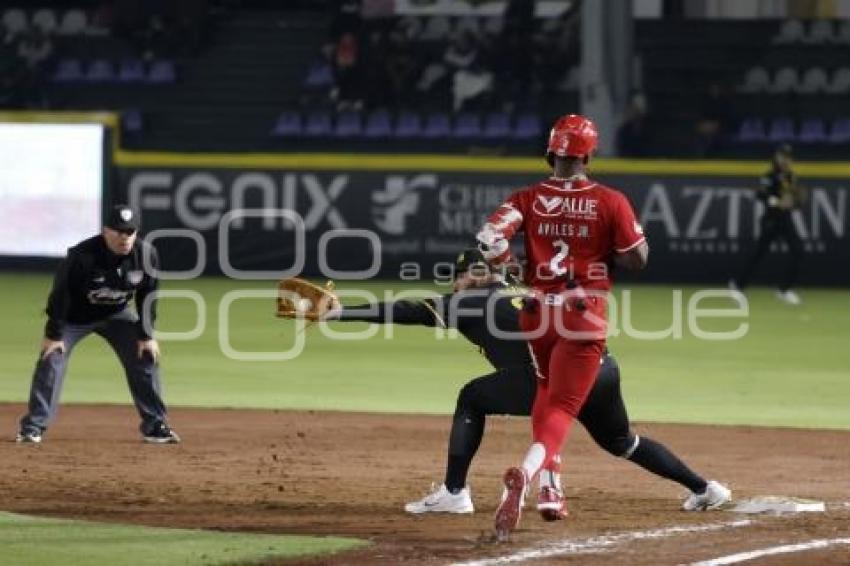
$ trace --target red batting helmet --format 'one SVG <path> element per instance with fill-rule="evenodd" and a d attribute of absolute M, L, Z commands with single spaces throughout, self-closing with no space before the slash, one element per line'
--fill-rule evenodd
<path fill-rule="evenodd" d="M 551 129 L 546 153 L 547 159 L 551 161 L 553 155 L 561 157 L 587 157 L 597 148 L 598 134 L 595 123 L 584 116 L 573 114 L 569 114 L 558 119 Z"/>

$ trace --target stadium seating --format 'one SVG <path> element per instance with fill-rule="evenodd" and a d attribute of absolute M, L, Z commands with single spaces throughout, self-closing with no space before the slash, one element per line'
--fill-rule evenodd
<path fill-rule="evenodd" d="M 39 9 L 32 15 L 31 24 L 47 34 L 53 33 L 57 28 L 57 17 L 55 12 L 50 9 Z"/>
<path fill-rule="evenodd" d="M 384 139 L 393 139 L 412 151 L 427 151 L 432 140 L 445 141 L 445 151 L 472 151 L 485 144 L 497 144 L 504 151 L 527 150 L 529 140 L 538 141 L 541 131 L 541 116 L 550 117 L 578 105 L 578 81 L 563 87 L 561 78 L 568 73 L 544 72 L 543 58 L 536 55 L 563 29 L 563 22 L 535 21 L 532 64 L 541 66 L 531 73 L 532 86 L 525 93 L 509 79 L 510 70 L 499 45 L 504 19 L 488 10 L 486 15 L 433 13 L 363 20 L 359 36 L 362 42 L 357 66 L 366 70 L 359 85 L 352 83 L 353 101 L 341 96 L 332 66 L 326 56 L 329 45 L 339 40 L 333 33 L 308 59 L 298 84 L 300 89 L 296 104 L 307 115 L 313 108 L 335 105 L 331 113 L 333 123 L 328 144 L 339 138 L 360 142 L 363 148 L 379 148 Z M 452 42 L 461 35 L 475 37 L 463 64 L 445 60 Z M 575 49 L 575 58 L 564 59 L 571 69 L 577 70 L 578 45 L 566 44 L 561 37 L 556 49 Z M 362 111 L 358 129 L 345 112 L 352 107 Z M 404 85 L 385 77 L 397 77 L 399 72 L 405 75 Z M 393 57 L 383 58 L 384 49 Z"/>
<path fill-rule="evenodd" d="M 831 94 L 845 94 L 850 92 L 850 67 L 841 67 L 835 71 L 831 83 L 827 86 L 826 91 Z"/>
<path fill-rule="evenodd" d="M 829 79 L 825 70 L 820 67 L 814 67 L 807 70 L 803 73 L 802 79 L 797 89 L 800 94 L 816 94 L 826 92 L 829 87 Z"/>
<path fill-rule="evenodd" d="M 392 136 L 392 121 L 391 116 L 388 110 L 381 108 L 373 111 L 367 116 L 363 134 L 367 138 L 386 138 Z"/>
<path fill-rule="evenodd" d="M 672 156 L 704 155 L 705 148 L 694 140 L 695 127 L 708 103 L 706 95 L 714 84 L 719 86 L 728 110 L 720 143 L 708 150 L 711 157 L 760 158 L 780 139 L 800 145 L 802 159 L 843 159 L 838 142 L 831 142 L 836 119 L 847 117 L 845 98 L 850 91 L 850 45 L 843 38 L 844 22 L 825 20 L 685 20 L 662 20 L 637 20 L 635 37 L 642 59 L 642 80 L 649 103 L 652 132 L 648 152 Z M 674 121 L 652 120 L 660 110 Z M 837 141 L 843 137 L 839 125 Z"/>
<path fill-rule="evenodd" d="M 461 113 L 456 118 L 453 131 L 453 137 L 464 139 L 467 138 L 479 138 L 482 136 L 481 119 L 479 115 L 471 113 Z"/>
<path fill-rule="evenodd" d="M 799 75 L 797 69 L 790 67 L 784 67 L 778 70 L 772 83 L 768 86 L 767 93 L 780 94 L 794 92 L 798 89 L 799 81 Z"/>
<path fill-rule="evenodd" d="M 104 59 L 98 59 L 91 62 L 85 75 L 85 80 L 94 83 L 106 83 L 116 81 L 116 76 L 113 64 L 109 61 Z"/>
<path fill-rule="evenodd" d="M 323 60 L 312 63 L 304 82 L 304 86 L 308 88 L 320 88 L 333 86 L 334 82 L 333 70 L 330 64 L 327 61 Z"/>
<path fill-rule="evenodd" d="M 800 20 L 793 19 L 783 22 L 781 25 L 777 35 L 773 39 L 773 43 L 778 44 L 791 44 L 800 42 L 804 39 L 806 32 L 804 25 Z"/>
<path fill-rule="evenodd" d="M 331 114 L 327 111 L 323 110 L 316 110 L 308 114 L 303 132 L 304 135 L 310 137 L 325 137 L 330 136 L 333 130 Z"/>
<path fill-rule="evenodd" d="M 510 133 L 511 128 L 510 115 L 504 112 L 489 113 L 485 119 L 482 135 L 483 137 L 491 139 L 499 139 L 507 137 Z"/>
<path fill-rule="evenodd" d="M 346 111 L 338 114 L 334 130 L 334 136 L 343 138 L 357 137 L 361 135 L 363 127 L 361 112 L 355 111 Z"/>
<path fill-rule="evenodd" d="M 24 32 L 29 28 L 29 24 L 27 16 L 23 10 L 13 8 L 5 11 L 2 19 L 4 28 L 9 32 L 16 34 Z"/>
<path fill-rule="evenodd" d="M 236 8 L 237 20 L 219 23 L 228 31 L 219 34 L 227 47 L 204 50 L 200 55 L 163 51 L 148 61 L 140 42 L 119 34 L 114 37 L 93 36 L 88 29 L 108 20 L 99 12 L 21 4 L 25 8 L 0 10 L 4 23 L 18 29 L 38 27 L 53 31 L 55 57 L 47 71 L 55 83 L 50 88 L 64 107 L 135 109 L 150 122 L 137 131 L 135 114 L 125 110 L 125 130 L 145 132 L 136 139 L 186 140 L 185 145 L 216 138 L 189 132 L 214 130 L 239 131 L 240 143 L 250 144 L 250 132 L 271 148 L 274 140 L 296 138 L 307 148 L 322 147 L 383 151 L 389 144 L 400 151 L 433 151 L 437 140 L 442 150 L 454 153 L 488 151 L 529 153 L 539 143 L 550 120 L 566 109 L 580 108 L 577 59 L 556 59 L 563 73 L 534 71 L 532 87 L 523 92 L 510 82 L 512 69 L 502 58 L 499 35 L 505 22 L 498 16 L 415 15 L 363 21 L 359 67 L 370 71 L 354 90 L 357 98 L 344 104 L 335 98 L 335 74 L 327 53 L 329 23 L 311 6 L 299 13 L 297 25 L 288 20 L 286 38 L 280 39 L 280 25 L 267 15 Z M 653 22 L 637 21 L 635 38 L 651 117 L 649 153 L 673 156 L 694 155 L 693 131 L 711 84 L 720 84 L 729 100 L 729 116 L 723 131 L 729 157 L 761 155 L 768 145 L 787 141 L 836 154 L 849 139 L 845 98 L 850 87 L 850 21 L 811 20 L 703 21 L 687 18 L 675 23 L 662 18 Z M 477 46 L 481 56 L 474 67 L 492 73 L 494 82 L 480 96 L 457 105 L 453 89 L 454 69 L 444 68 L 439 79 L 422 88 L 423 71 L 430 65 L 443 66 L 447 43 L 458 33 L 472 33 L 488 38 Z M 536 21 L 535 49 L 563 29 L 563 20 Z M 367 60 L 374 44 L 400 58 L 386 68 L 373 68 Z M 554 65 L 535 50 L 534 65 Z M 386 80 L 400 70 L 406 73 L 404 81 Z M 375 31 L 383 34 L 381 43 L 369 44 Z M 201 100 L 208 93 L 210 101 L 195 105 L 186 101 Z M 670 119 L 657 126 L 662 110 Z M 195 73 L 193 58 L 204 59 Z M 222 145 L 229 143 L 230 135 L 220 135 Z"/>
<path fill-rule="evenodd" d="M 146 77 L 145 65 L 140 59 L 127 59 L 122 61 L 121 61 L 118 73 L 117 80 L 124 83 L 132 83 L 143 82 Z"/>
<path fill-rule="evenodd" d="M 163 60 L 152 63 L 147 78 L 147 82 L 151 84 L 168 84 L 176 82 L 176 69 L 173 61 Z"/>
<path fill-rule="evenodd" d="M 836 28 L 833 21 L 826 19 L 817 19 L 809 22 L 808 26 L 801 21 L 796 19 L 783 21 L 773 40 L 773 44 L 784 45 L 802 44 L 815 45 L 846 42 L 844 33 L 850 33 L 850 29 L 846 31 L 843 25 Z"/>
<path fill-rule="evenodd" d="M 842 144 L 850 142 L 850 119 L 846 118 L 839 118 L 833 124 L 829 136 L 828 141 L 834 144 Z"/>
<path fill-rule="evenodd" d="M 739 91 L 746 93 L 758 93 L 767 91 L 770 86 L 770 76 L 766 68 L 759 66 L 748 69 L 743 82 L 738 88 Z"/>
<path fill-rule="evenodd" d="M 81 62 L 77 59 L 62 59 L 57 63 L 53 78 L 54 82 L 65 83 L 70 83 L 81 82 L 84 78 L 83 70 Z"/>
<path fill-rule="evenodd" d="M 422 132 L 422 124 L 421 117 L 417 113 L 409 111 L 403 111 L 398 114 L 393 135 L 398 138 L 416 138 L 421 136 Z"/>
<path fill-rule="evenodd" d="M 803 38 L 803 43 L 818 45 L 821 44 L 833 43 L 833 21 L 822 19 L 811 22 L 808 35 Z"/>
<path fill-rule="evenodd" d="M 27 31 L 32 27 L 37 28 L 47 34 L 55 34 L 61 36 L 74 36 L 88 33 L 88 18 L 85 11 L 80 9 L 70 9 L 62 13 L 50 8 L 39 8 L 29 13 L 21 8 L 11 8 L 4 11 L 2 15 L 2 24 L 5 29 L 14 34 L 20 34 Z"/>
<path fill-rule="evenodd" d="M 119 62 L 116 72 L 116 64 L 107 59 L 99 58 L 86 63 L 74 58 L 68 58 L 57 61 L 53 75 L 53 81 L 59 83 L 79 83 L 84 82 L 110 84 L 110 83 L 169 84 L 176 82 L 176 70 L 173 61 L 160 61 L 154 62 L 147 71 L 144 63 L 138 59 L 126 59 Z"/>
<path fill-rule="evenodd" d="M 421 135 L 422 137 L 431 139 L 448 137 L 452 134 L 451 125 L 451 118 L 447 113 L 441 112 L 434 112 L 427 115 L 425 119 L 425 123 Z"/>
<path fill-rule="evenodd" d="M 71 36 L 79 35 L 86 32 L 88 23 L 86 14 L 83 10 L 75 9 L 71 9 L 66 12 L 61 19 L 57 31 L 60 35 Z"/>
<path fill-rule="evenodd" d="M 517 117 L 516 123 L 512 134 L 514 138 L 521 139 L 533 139 L 539 137 L 542 132 L 542 126 L 540 117 L 537 114 L 526 113 Z"/>
<path fill-rule="evenodd" d="M 749 118 L 742 121 L 737 136 L 737 141 L 745 143 L 765 141 L 767 137 L 765 129 L 764 121 L 758 118 Z"/>
<path fill-rule="evenodd" d="M 827 139 L 826 127 L 824 121 L 820 119 L 809 119 L 803 121 L 801 125 L 798 140 L 804 143 L 820 143 L 826 141 Z"/>
<path fill-rule="evenodd" d="M 495 140 L 504 143 L 513 140 L 528 140 L 538 138 L 542 132 L 541 118 L 535 113 L 520 114 L 514 122 L 508 112 L 492 112 L 483 116 L 479 113 L 469 112 L 460 113 L 454 118 L 448 113 L 436 111 L 423 114 L 408 110 L 400 111 L 394 121 L 391 112 L 385 108 L 377 108 L 366 113 L 353 110 L 342 111 L 336 114 L 325 109 L 307 110 L 305 114 L 297 110 L 285 110 L 278 115 L 269 134 L 275 138 L 315 138 L 361 140 L 376 140 L 393 138 L 424 141 L 439 139 L 450 141 L 479 141 Z"/>
<path fill-rule="evenodd" d="M 798 132 L 795 128 L 793 120 L 787 117 L 779 117 L 772 120 L 766 128 L 764 120 L 757 118 L 747 118 L 742 121 L 734 137 L 738 143 L 747 144 L 793 142 L 806 145 L 815 144 L 844 144 L 850 141 L 850 118 L 836 118 L 829 127 L 827 121 L 821 118 L 808 118 L 801 120 Z"/>
<path fill-rule="evenodd" d="M 793 120 L 785 117 L 781 117 L 773 119 L 770 125 L 767 137 L 769 141 L 776 143 L 787 142 L 795 141 L 795 129 Z"/>
<path fill-rule="evenodd" d="M 272 130 L 272 136 L 277 137 L 300 137 L 303 133 L 303 122 L 301 114 L 296 111 L 284 111 L 279 116 Z"/>
<path fill-rule="evenodd" d="M 850 91 L 850 68 L 842 67 L 835 70 L 830 80 L 830 74 L 823 67 L 815 66 L 801 71 L 790 67 L 784 67 L 778 70 L 772 82 L 767 69 L 761 66 L 756 66 L 747 70 L 742 81 L 737 88 L 738 92 L 750 94 L 766 93 L 777 94 L 796 93 L 809 95 L 816 94 L 843 94 Z"/>

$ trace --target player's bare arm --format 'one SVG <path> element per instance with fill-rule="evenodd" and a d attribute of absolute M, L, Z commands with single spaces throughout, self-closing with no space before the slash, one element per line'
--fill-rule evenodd
<path fill-rule="evenodd" d="M 615 254 L 614 258 L 614 262 L 617 266 L 634 271 L 644 269 L 648 263 L 649 247 L 647 241 L 642 241 L 635 247 L 622 253 Z"/>

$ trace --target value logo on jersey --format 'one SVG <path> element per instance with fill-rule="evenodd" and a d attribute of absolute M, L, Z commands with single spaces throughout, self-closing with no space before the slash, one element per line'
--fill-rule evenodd
<path fill-rule="evenodd" d="M 537 195 L 532 207 L 535 214 L 542 217 L 568 216 L 573 217 L 592 218 L 596 218 L 598 201 L 595 199 L 590 199 L 582 197 L 562 197 L 560 196 L 548 197 L 544 195 Z"/>
<path fill-rule="evenodd" d="M 559 196 L 551 197 L 547 197 L 544 195 L 538 195 L 533 206 L 534 212 L 542 216 L 554 216 L 560 213 L 560 208 L 564 201 L 564 198 Z"/>

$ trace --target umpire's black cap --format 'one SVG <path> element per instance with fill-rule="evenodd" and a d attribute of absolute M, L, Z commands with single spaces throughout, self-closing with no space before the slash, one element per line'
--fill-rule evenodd
<path fill-rule="evenodd" d="M 106 221 L 105 226 L 114 230 L 122 232 L 134 232 L 138 230 L 140 225 L 137 214 L 132 208 L 125 204 L 119 204 L 111 208 Z"/>
<path fill-rule="evenodd" d="M 474 265 L 480 265 L 489 271 L 489 266 L 482 253 L 478 248 L 474 247 L 463 249 L 457 257 L 455 263 L 455 276 L 467 272 Z"/>

